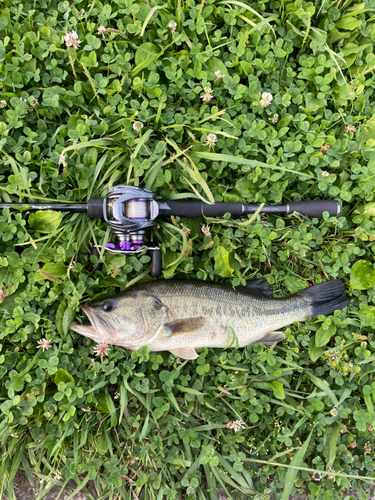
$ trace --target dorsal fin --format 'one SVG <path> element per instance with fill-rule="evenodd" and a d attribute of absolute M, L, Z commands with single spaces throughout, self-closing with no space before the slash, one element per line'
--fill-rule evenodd
<path fill-rule="evenodd" d="M 273 296 L 273 290 L 271 285 L 263 278 L 252 280 L 247 281 L 245 286 L 241 285 L 237 286 L 236 289 L 247 291 L 254 293 L 258 295 L 270 298 L 274 297 Z"/>
<path fill-rule="evenodd" d="M 207 323 L 207 319 L 203 317 L 192 317 L 194 318 L 178 319 L 163 326 L 166 331 L 167 337 L 178 334 L 189 333 L 199 329 L 203 327 Z"/>

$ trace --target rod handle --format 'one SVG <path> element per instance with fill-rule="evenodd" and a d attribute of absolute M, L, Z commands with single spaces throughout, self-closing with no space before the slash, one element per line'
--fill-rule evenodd
<path fill-rule="evenodd" d="M 339 215 L 341 211 L 341 205 L 337 201 L 331 200 L 316 200 L 312 201 L 306 201 L 287 203 L 287 214 L 292 214 L 290 213 L 297 212 L 311 218 L 320 218 L 323 216 L 323 212 L 328 212 L 331 217 L 335 217 Z"/>
<path fill-rule="evenodd" d="M 203 217 L 203 215 L 207 217 L 219 217 L 228 212 L 233 216 L 241 216 L 243 213 L 243 205 L 240 203 L 233 203 L 217 202 L 212 205 L 197 201 L 179 201 L 170 200 L 160 203 L 159 215 L 163 216 L 196 217 Z"/>

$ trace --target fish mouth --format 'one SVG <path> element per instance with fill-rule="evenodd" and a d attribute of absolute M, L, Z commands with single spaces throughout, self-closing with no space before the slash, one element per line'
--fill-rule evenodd
<path fill-rule="evenodd" d="M 80 324 L 74 321 L 70 324 L 69 328 L 74 331 L 95 341 L 99 343 L 103 343 L 104 342 L 109 343 L 111 339 L 110 335 L 115 333 L 114 329 L 107 319 L 96 313 L 87 305 L 82 305 L 81 308 L 86 315 L 90 323 Z M 100 332 L 97 325 L 104 322 L 105 327 L 111 332 L 107 335 Z"/>

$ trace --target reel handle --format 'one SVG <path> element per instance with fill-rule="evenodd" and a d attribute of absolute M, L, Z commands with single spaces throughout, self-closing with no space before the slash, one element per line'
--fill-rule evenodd
<path fill-rule="evenodd" d="M 162 263 L 161 252 L 160 248 L 156 248 L 152 250 L 151 275 L 153 277 L 159 277 L 162 273 Z"/>

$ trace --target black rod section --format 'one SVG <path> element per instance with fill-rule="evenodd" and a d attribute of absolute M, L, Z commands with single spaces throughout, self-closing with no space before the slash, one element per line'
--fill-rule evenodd
<path fill-rule="evenodd" d="M 169 217 L 169 216 L 190 217 L 221 217 L 227 212 L 236 217 L 255 213 L 261 206 L 254 204 L 243 205 L 240 203 L 232 203 L 218 202 L 212 205 L 197 201 L 178 201 L 166 200 L 159 203 L 159 215 Z M 305 216 L 321 218 L 324 211 L 328 212 L 330 216 L 339 216 L 341 208 L 339 203 L 333 200 L 315 200 L 311 201 L 293 202 L 287 204 L 279 205 L 264 205 L 259 213 L 272 214 L 291 214 L 295 211 Z"/>
<path fill-rule="evenodd" d="M 198 201 L 183 201 L 165 200 L 159 204 L 159 215 L 168 217 L 172 216 L 187 217 L 203 217 L 203 215 L 207 217 L 219 217 L 228 212 L 233 216 L 240 216 L 244 213 L 242 203 L 235 203 L 217 202 L 211 205 Z"/>
<path fill-rule="evenodd" d="M 67 211 L 72 212 L 87 212 L 87 204 L 69 203 L 63 204 L 65 203 L 57 204 L 45 204 L 25 202 L 25 203 L 0 203 L 0 209 L 9 208 L 14 208 L 26 206 L 29 207 L 29 210 L 37 211 L 38 210 L 53 210 L 65 212 Z"/>
<path fill-rule="evenodd" d="M 270 213 L 274 214 L 281 213 L 286 214 L 288 213 L 288 209 L 287 205 L 264 205 L 260 211 L 260 213 Z M 244 209 L 243 214 L 253 214 L 259 209 L 260 205 L 250 204 L 252 205 L 243 205 Z"/>

